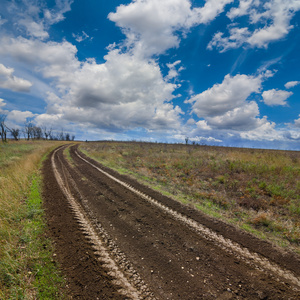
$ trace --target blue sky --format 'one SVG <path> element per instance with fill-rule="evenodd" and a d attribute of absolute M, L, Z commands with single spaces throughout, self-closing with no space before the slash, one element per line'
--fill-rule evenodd
<path fill-rule="evenodd" d="M 300 0 L 209 0 L 205 1 L 189 0 L 138 0 L 132 1 L 110 0 L 54 0 L 50 1 L 32 0 L 2 0 L 0 6 L 0 114 L 7 115 L 6 122 L 9 127 L 22 128 L 27 119 L 33 121 L 36 125 L 69 132 L 82 140 L 99 140 L 103 139 L 157 141 L 162 142 L 184 142 L 186 137 L 192 142 L 211 145 L 253 147 L 283 149 L 300 149 L 300 29 Z"/>

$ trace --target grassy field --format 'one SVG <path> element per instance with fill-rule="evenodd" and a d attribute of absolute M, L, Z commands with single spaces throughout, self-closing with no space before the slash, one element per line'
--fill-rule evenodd
<path fill-rule="evenodd" d="M 217 147 L 190 145 L 180 145 L 128 142 L 94 142 L 81 144 L 81 150 L 85 153 L 104 164 L 124 174 L 128 174 L 148 185 L 186 204 L 201 210 L 210 215 L 222 219 L 273 243 L 290 249 L 300 254 L 300 152 Z"/>
<path fill-rule="evenodd" d="M 42 209 L 41 188 L 41 175 L 39 171 L 42 161 L 45 156 L 53 147 L 58 146 L 58 142 L 42 141 L 19 141 L 0 144 L 0 299 L 60 299 L 64 298 L 61 288 L 63 284 L 63 279 L 53 258 L 53 249 L 51 243 L 45 236 L 45 224 L 44 213 Z"/>

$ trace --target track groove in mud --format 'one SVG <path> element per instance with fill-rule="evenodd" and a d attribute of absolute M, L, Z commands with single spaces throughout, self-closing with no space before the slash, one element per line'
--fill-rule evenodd
<path fill-rule="evenodd" d="M 44 196 L 50 231 L 57 244 L 58 256 L 70 282 L 70 290 L 78 288 L 83 280 L 81 274 L 70 272 L 70 268 L 64 268 L 64 247 L 69 247 L 67 241 L 62 242 L 68 234 L 68 218 L 81 234 L 88 236 L 79 248 L 88 247 L 93 257 L 85 261 L 87 270 L 93 266 L 92 271 L 99 274 L 98 286 L 94 286 L 92 277 L 82 290 L 85 294 L 81 299 L 96 299 L 95 294 L 102 299 L 122 299 L 122 297 L 148 299 L 154 298 L 161 299 L 296 299 L 299 294 L 299 258 L 293 254 L 281 252 L 270 245 L 242 233 L 229 226 L 208 218 L 165 197 L 129 179 L 101 166 L 80 152 L 75 147 L 71 147 L 72 166 L 63 156 L 63 149 L 58 149 L 52 156 L 52 165 L 47 161 L 44 166 L 45 182 Z M 96 248 L 101 240 L 106 254 L 99 259 Z M 123 282 L 116 279 L 116 269 L 123 274 Z M 65 206 L 74 200 L 75 206 L 68 211 Z M 57 191 L 57 197 L 51 196 L 51 184 L 53 190 Z M 76 260 L 66 264 L 72 264 L 76 271 Z M 55 172 L 58 179 L 62 184 L 55 183 Z M 63 232 L 56 229 L 60 226 L 64 228 Z M 55 225 L 54 220 L 59 220 L 60 225 Z M 103 282 L 110 288 L 103 289 Z M 82 231 L 83 226 L 90 229 Z M 76 283 L 71 279 L 76 276 Z M 254 252 L 253 248 L 258 250 L 258 254 Z M 98 261 L 95 268 L 94 260 Z M 132 272 L 126 272 L 127 267 Z M 109 264 L 104 261 L 112 260 Z"/>
<path fill-rule="evenodd" d="M 113 277 L 112 283 L 115 283 L 120 286 L 118 291 L 129 298 L 134 300 L 144 298 L 151 299 L 150 293 L 144 288 L 143 295 L 133 287 L 120 270 L 115 262 L 110 256 L 108 250 L 101 241 L 94 229 L 87 216 L 77 202 L 71 193 L 69 185 L 65 185 L 64 182 L 68 182 L 63 180 L 58 171 L 55 161 L 55 154 L 59 149 L 53 153 L 51 160 L 52 166 L 54 173 L 56 179 L 60 188 L 63 192 L 69 203 L 77 221 L 80 225 L 81 229 L 86 237 L 90 242 L 95 252 L 99 257 L 99 261 L 102 262 L 104 268 L 108 269 L 108 274 Z M 74 181 L 70 178 L 72 186 L 79 192 L 77 187 Z M 66 171 L 64 167 L 62 168 L 65 179 L 67 179 Z M 105 236 L 105 234 L 102 230 L 102 236 Z"/>
<path fill-rule="evenodd" d="M 292 282 L 300 288 L 300 280 L 291 272 L 287 270 L 284 270 L 277 265 L 268 261 L 267 259 L 260 256 L 256 253 L 250 253 L 248 249 L 244 248 L 228 239 L 226 239 L 221 235 L 219 235 L 208 228 L 196 222 L 160 203 L 154 199 L 129 185 L 104 171 L 90 162 L 85 159 L 75 151 L 76 155 L 81 159 L 96 169 L 100 172 L 117 182 L 123 186 L 159 208 L 164 211 L 171 215 L 177 220 L 181 222 L 185 225 L 196 231 L 207 239 L 212 241 L 219 245 L 223 250 L 236 255 L 239 259 L 243 259 L 246 263 L 251 264 L 260 269 L 267 272 L 272 272 Z"/>

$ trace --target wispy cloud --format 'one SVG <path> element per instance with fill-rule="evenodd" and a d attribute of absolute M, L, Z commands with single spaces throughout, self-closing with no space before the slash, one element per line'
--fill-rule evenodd
<path fill-rule="evenodd" d="M 83 33 L 78 34 L 74 34 L 73 32 L 72 36 L 76 39 L 75 40 L 80 43 L 81 42 L 89 38 L 89 35 L 83 31 L 81 32 Z"/>

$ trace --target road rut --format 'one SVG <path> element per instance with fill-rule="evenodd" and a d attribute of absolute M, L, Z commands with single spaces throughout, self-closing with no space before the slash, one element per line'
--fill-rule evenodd
<path fill-rule="evenodd" d="M 78 150 L 78 146 L 71 146 L 69 152 L 72 160 L 67 160 L 63 153 L 65 146 L 55 150 L 44 164 L 44 196 L 50 234 L 56 244 L 57 257 L 67 277 L 71 298 L 92 299 L 156 299 L 298 299 L 300 287 L 299 278 L 300 260 L 295 254 L 284 252 L 272 246 L 219 221 L 212 219 L 155 192 L 126 177 L 104 167 L 87 157 Z"/>

